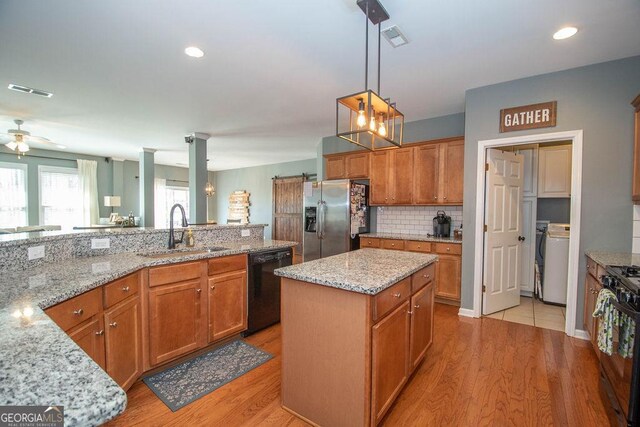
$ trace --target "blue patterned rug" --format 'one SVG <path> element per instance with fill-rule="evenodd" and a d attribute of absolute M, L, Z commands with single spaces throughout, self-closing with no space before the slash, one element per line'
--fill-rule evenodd
<path fill-rule="evenodd" d="M 237 340 L 190 360 L 143 379 L 144 382 L 173 412 L 228 383 L 271 359 L 272 355 L 242 341 Z"/>

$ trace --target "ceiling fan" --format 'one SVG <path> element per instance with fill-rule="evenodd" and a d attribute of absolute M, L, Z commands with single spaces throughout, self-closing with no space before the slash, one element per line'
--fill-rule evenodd
<path fill-rule="evenodd" d="M 21 125 L 25 122 L 22 120 L 16 118 L 13 122 L 17 125 L 18 129 L 10 129 L 4 134 L 0 134 L 0 143 L 5 142 L 4 145 L 11 150 L 16 152 L 20 156 L 30 150 L 28 143 L 45 143 L 52 144 L 53 142 L 46 138 L 38 136 L 34 136 L 28 131 L 21 129 Z"/>

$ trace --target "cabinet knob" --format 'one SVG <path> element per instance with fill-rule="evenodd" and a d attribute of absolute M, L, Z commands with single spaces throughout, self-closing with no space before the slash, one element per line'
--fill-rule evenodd
<path fill-rule="evenodd" d="M 434 200 L 437 200 L 437 196 L 435 194 L 434 196 Z"/>
<path fill-rule="evenodd" d="M 417 248 L 420 249 L 421 247 L 422 246 L 418 245 Z"/>
<path fill-rule="evenodd" d="M 447 196 L 444 196 L 443 199 L 446 200 L 447 198 Z"/>
<path fill-rule="evenodd" d="M 130 287 L 128 286 L 124 287 L 122 289 L 123 292 L 128 292 L 130 289 Z"/>
<path fill-rule="evenodd" d="M 209 288 L 212 290 L 216 289 L 215 288 L 215 285 L 213 285 Z"/>
<path fill-rule="evenodd" d="M 95 335 L 100 336 L 104 335 L 104 330 L 100 330 L 100 331 L 95 332 Z"/>
<path fill-rule="evenodd" d="M 393 297 L 399 298 L 401 297 L 401 293 L 397 293 L 393 294 Z"/>
<path fill-rule="evenodd" d="M 413 315 L 413 311 L 407 311 L 408 316 L 409 315 Z"/>
<path fill-rule="evenodd" d="M 392 242 L 391 246 L 395 246 L 394 242 L 393 244 Z"/>
<path fill-rule="evenodd" d="M 113 328 L 117 327 L 117 322 L 113 322 L 108 325 Z"/>
<path fill-rule="evenodd" d="M 421 305 L 418 304 L 414 305 L 415 310 L 416 309 L 419 309 L 421 307 L 419 306 Z"/>
<path fill-rule="evenodd" d="M 73 312 L 74 315 L 80 316 L 83 315 L 84 312 L 82 308 L 75 310 Z"/>
<path fill-rule="evenodd" d="M 591 268 L 589 263 L 587 263 L 586 266 L 587 269 Z"/>
<path fill-rule="evenodd" d="M 430 275 L 428 274 L 424 274 L 423 277 L 426 278 L 430 278 Z"/>
<path fill-rule="evenodd" d="M 449 253 L 450 249 L 448 246 L 446 249 Z"/>
<path fill-rule="evenodd" d="M 199 295 L 200 294 L 202 290 L 200 289 L 196 289 L 196 291 Z"/>

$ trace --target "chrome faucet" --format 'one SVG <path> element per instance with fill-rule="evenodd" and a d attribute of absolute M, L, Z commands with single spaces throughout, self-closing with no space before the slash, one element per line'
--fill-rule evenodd
<path fill-rule="evenodd" d="M 169 234 L 168 249 L 175 249 L 176 243 L 182 243 L 184 236 L 184 230 L 182 231 L 180 239 L 176 241 L 174 234 L 174 212 L 176 208 L 180 209 L 182 217 L 182 227 L 187 229 L 188 224 L 185 211 L 182 205 L 176 203 L 172 207 L 170 211 L 170 223 Z"/>

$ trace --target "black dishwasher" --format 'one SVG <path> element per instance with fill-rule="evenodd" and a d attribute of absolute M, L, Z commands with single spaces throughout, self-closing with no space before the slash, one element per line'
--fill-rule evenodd
<path fill-rule="evenodd" d="M 276 323 L 280 322 L 280 278 L 274 274 L 274 270 L 278 268 L 292 265 L 292 248 L 285 249 L 273 249 L 249 254 L 248 300 L 248 328 L 243 335 L 247 336 Z"/>

